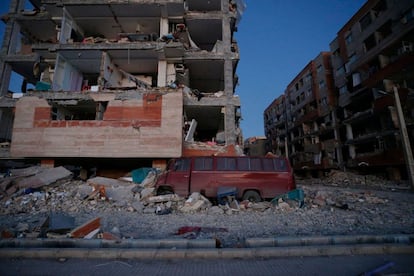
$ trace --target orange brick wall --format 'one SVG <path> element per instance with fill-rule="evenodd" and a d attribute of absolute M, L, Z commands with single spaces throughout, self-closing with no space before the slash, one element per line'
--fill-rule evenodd
<path fill-rule="evenodd" d="M 16 105 L 16 110 L 11 147 L 11 157 L 95 157 L 144 158 L 169 158 L 182 156 L 182 124 L 183 104 L 182 93 L 175 92 L 163 95 L 159 94 L 144 95 L 140 99 L 118 100 L 110 99 L 102 121 L 88 120 L 80 121 L 76 120 L 68 121 L 51 120 L 51 108 L 46 100 L 32 96 L 26 96 L 19 99 Z M 111 98 L 111 94 L 101 96 Z"/>

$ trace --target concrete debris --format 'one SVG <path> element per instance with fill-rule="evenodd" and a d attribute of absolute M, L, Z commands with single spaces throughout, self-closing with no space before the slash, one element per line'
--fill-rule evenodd
<path fill-rule="evenodd" d="M 394 189 L 405 190 L 410 189 L 408 182 L 387 180 L 386 178 L 380 175 L 363 175 L 351 172 L 350 171 L 346 172 L 335 170 L 331 170 L 326 176 L 319 178 L 311 178 L 303 180 L 308 184 L 333 186 L 338 187 L 360 187 L 364 186 L 373 188 L 390 189 Z M 298 183 L 302 182 L 298 179 Z"/>
<path fill-rule="evenodd" d="M 194 213 L 201 214 L 205 217 L 234 218 L 250 213 L 257 217 L 278 214 L 286 216 L 306 217 L 316 212 L 323 212 L 325 217 L 327 213 L 339 212 L 346 215 L 343 220 L 351 229 L 362 222 L 352 216 L 353 212 L 364 212 L 373 216 L 376 210 L 381 204 L 385 207 L 392 203 L 390 199 L 370 189 L 355 189 L 351 188 L 343 189 L 321 185 L 324 180 L 299 180 L 298 185 L 303 191 L 305 195 L 304 205 L 301 209 L 296 201 L 285 198 L 278 198 L 276 204 L 266 201 L 255 203 L 245 200 L 240 202 L 236 199 L 229 200 L 225 205 L 217 205 L 215 201 L 211 201 L 199 193 L 192 193 L 187 199 L 174 194 L 155 195 L 155 187 L 144 187 L 140 184 L 102 177 L 95 177 L 86 182 L 81 180 L 74 180 L 63 182 L 57 182 L 58 185 L 47 185 L 17 193 L 0 198 L 0 214 L 5 217 L 12 217 L 18 214 L 28 214 L 32 215 L 49 214 L 46 222 L 39 227 L 32 227 L 33 221 L 21 221 L 8 228 L 1 227 L 1 238 L 8 238 L 18 237 L 35 238 L 39 237 L 58 238 L 66 237 L 69 231 L 69 236 L 75 238 L 96 238 L 112 240 L 123 239 L 123 235 L 114 229 L 108 232 L 102 224 L 100 217 L 92 219 L 83 217 L 88 222 L 75 228 L 75 221 L 79 221 L 78 214 L 106 214 L 111 215 L 115 211 L 124 211 L 126 215 L 132 213 L 142 214 L 138 218 L 155 215 L 180 216 L 189 216 Z M 51 169 L 28 168 L 20 171 L 13 171 L 14 175 L 9 175 L 2 179 L 2 183 L 9 178 L 13 179 L 8 184 L 7 188 L 16 185 L 16 179 L 22 180 L 43 174 Z M 339 183 L 343 183 L 343 177 L 351 178 L 353 174 L 332 173 L 329 179 L 338 178 Z M 202 231 L 190 231 L 187 237 L 198 237 Z M 104 220 L 113 220 L 113 217 L 104 217 Z M 72 215 L 62 215 L 61 211 L 67 212 Z M 333 186 L 330 181 L 327 186 Z M 143 188 L 137 191 L 136 187 Z M 57 174 L 53 174 L 55 180 Z"/>
<path fill-rule="evenodd" d="M 39 188 L 59 182 L 57 181 L 68 179 L 72 177 L 72 172 L 63 167 L 49 168 L 43 168 L 39 166 L 32 167 L 21 169 L 14 169 L 9 171 L 9 176 L 3 179 L 0 183 L 0 194 L 5 197 L 8 197 L 20 191 L 20 193 L 27 193 Z"/>

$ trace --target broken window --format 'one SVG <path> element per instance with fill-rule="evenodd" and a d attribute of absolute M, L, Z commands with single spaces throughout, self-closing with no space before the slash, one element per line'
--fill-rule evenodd
<path fill-rule="evenodd" d="M 384 39 L 392 34 L 392 22 L 393 21 L 389 20 L 381 26 L 375 33 L 375 37 L 378 44 L 379 43 Z"/>
<path fill-rule="evenodd" d="M 376 46 L 376 42 L 375 35 L 374 34 L 370 35 L 365 41 L 364 39 L 364 44 L 365 52 L 368 52 L 369 51 Z"/>
<path fill-rule="evenodd" d="M 369 12 L 364 16 L 363 16 L 359 22 L 361 31 L 363 31 L 372 23 L 371 12 Z"/>
<path fill-rule="evenodd" d="M 107 102 L 96 102 L 92 100 L 77 100 L 74 99 L 70 100 L 66 100 L 51 102 L 51 119 L 54 120 L 102 120 L 105 111 L 107 106 Z"/>

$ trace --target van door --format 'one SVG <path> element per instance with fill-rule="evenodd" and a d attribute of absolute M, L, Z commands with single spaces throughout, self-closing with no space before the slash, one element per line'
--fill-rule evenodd
<path fill-rule="evenodd" d="M 181 158 L 175 160 L 174 164 L 169 168 L 168 176 L 167 177 L 166 184 L 172 187 L 175 193 L 181 196 L 185 197 L 189 195 L 190 175 L 190 163 L 191 159 L 187 158 Z"/>

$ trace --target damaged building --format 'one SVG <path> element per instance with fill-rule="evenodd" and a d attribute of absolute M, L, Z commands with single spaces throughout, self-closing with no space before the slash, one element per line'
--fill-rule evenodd
<path fill-rule="evenodd" d="M 238 46 L 233 36 L 245 6 L 243 1 L 213 0 L 156 0 L 116 1 L 72 0 L 11 0 L 8 14 L 2 16 L 2 20 L 6 25 L 0 61 L 0 75 L 2 80 L 0 88 L 1 140 L 11 142 L 10 158 L 38 158 L 46 162 L 62 158 L 144 158 L 153 166 L 163 166 L 168 158 L 192 155 L 209 154 L 216 151 L 227 152 L 227 148 L 235 148 L 242 140 L 239 124 L 240 116 L 240 98 L 234 93 L 237 82 L 236 69 L 239 58 Z M 13 74 L 21 76 L 22 84 L 19 93 L 9 94 Z"/>
<path fill-rule="evenodd" d="M 308 63 L 296 77 L 291 82 L 287 87 L 285 94 L 274 100 L 272 104 L 264 112 L 265 121 L 266 135 L 269 141 L 269 150 L 279 155 L 287 155 L 291 158 L 292 165 L 296 171 L 312 169 L 319 170 L 324 170 L 338 167 L 339 148 L 338 129 L 336 122 L 336 116 L 335 112 L 336 100 L 330 59 L 331 55 L 329 52 L 322 52 L 315 59 Z"/>
<path fill-rule="evenodd" d="M 385 172 L 393 179 L 407 178 L 404 143 L 397 112 L 397 106 L 393 92 L 397 92 L 401 101 L 401 105 L 406 124 L 407 135 L 412 149 L 414 138 L 414 105 L 414 5 L 411 1 L 368 0 L 338 32 L 336 37 L 330 44 L 330 52 L 323 53 L 309 63 L 288 86 L 284 95 L 275 100 L 264 112 L 265 129 L 269 146 L 274 153 L 288 154 L 296 170 L 307 170 L 320 172 L 332 168 L 347 168 L 368 171 L 373 170 Z M 283 152 L 285 137 L 288 151 Z"/>

